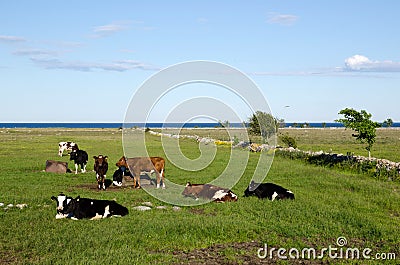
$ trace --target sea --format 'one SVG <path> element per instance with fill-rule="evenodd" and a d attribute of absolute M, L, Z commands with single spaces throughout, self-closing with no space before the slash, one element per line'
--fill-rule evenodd
<path fill-rule="evenodd" d="M 142 128 L 214 128 L 221 127 L 219 123 L 127 123 L 95 123 L 97 122 L 89 123 L 52 123 L 48 122 L 40 123 L 21 123 L 19 122 L 11 123 L 0 123 L 0 128 L 135 128 L 133 127 Z M 285 128 L 295 127 L 300 128 L 328 128 L 345 127 L 340 123 L 325 123 L 321 122 L 319 123 L 285 123 Z M 242 123 L 231 123 L 229 126 L 232 128 L 240 128 L 243 126 Z M 393 123 L 392 127 L 400 127 L 400 123 Z"/>

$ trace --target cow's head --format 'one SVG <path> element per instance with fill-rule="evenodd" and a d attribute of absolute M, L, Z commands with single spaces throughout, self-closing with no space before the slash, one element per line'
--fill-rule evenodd
<path fill-rule="evenodd" d="M 128 167 L 127 162 L 125 156 L 123 156 L 117 161 L 116 166 L 120 168 L 121 167 L 129 168 Z"/>
<path fill-rule="evenodd" d="M 246 197 L 250 196 L 255 195 L 255 191 L 260 184 L 261 183 L 257 183 L 252 180 L 247 188 L 244 193 L 245 198 Z"/>
<path fill-rule="evenodd" d="M 70 201 L 67 205 L 64 211 L 66 215 L 72 215 L 72 214 L 76 208 L 78 203 L 79 203 L 80 197 L 80 196 L 75 197 L 77 198 L 72 198 L 71 196 Z"/>
<path fill-rule="evenodd" d="M 70 153 L 70 160 L 75 160 L 77 157 L 77 150 L 75 149 L 71 151 L 73 152 Z"/>
<path fill-rule="evenodd" d="M 57 211 L 56 218 L 58 219 L 62 218 L 66 218 L 68 215 L 67 209 L 72 200 L 72 197 L 69 197 L 65 195 L 62 193 L 60 193 L 57 197 L 53 196 L 52 195 L 51 199 L 57 202 Z"/>
<path fill-rule="evenodd" d="M 189 182 L 188 181 L 183 192 L 181 193 L 186 197 L 193 197 L 197 199 L 199 194 L 204 187 L 203 186 L 205 185 L 192 184 Z"/>
<path fill-rule="evenodd" d="M 108 157 L 106 156 L 100 155 L 98 156 L 93 156 L 94 160 L 95 160 L 95 164 L 99 166 L 100 167 L 101 167 L 105 164 L 108 163 L 107 160 Z"/>

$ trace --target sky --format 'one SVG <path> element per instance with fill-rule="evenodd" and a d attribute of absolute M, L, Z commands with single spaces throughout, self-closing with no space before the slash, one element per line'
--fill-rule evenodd
<path fill-rule="evenodd" d="M 337 112 L 347 107 L 370 112 L 373 120 L 383 122 L 387 117 L 400 122 L 400 112 L 397 107 L 400 96 L 400 19 L 398 15 L 400 0 L 371 1 L 313 1 L 273 0 L 253 1 L 60 1 L 22 1 L 0 1 L 0 122 L 124 122 L 128 107 L 136 91 L 147 81 L 169 66 L 191 61 L 210 61 L 229 65 L 246 75 L 258 86 L 265 98 L 273 115 L 288 122 L 332 122 L 340 117 Z M 231 107 L 241 119 L 246 119 L 254 109 L 243 107 L 247 95 L 238 95 L 216 84 L 185 84 L 162 96 L 148 116 L 151 123 L 166 120 L 166 115 L 182 104 L 199 97 L 209 97 Z M 221 111 L 213 119 L 222 121 L 230 118 Z M 196 104 L 200 116 L 203 109 Z M 211 108 L 204 103 L 204 109 Z"/>

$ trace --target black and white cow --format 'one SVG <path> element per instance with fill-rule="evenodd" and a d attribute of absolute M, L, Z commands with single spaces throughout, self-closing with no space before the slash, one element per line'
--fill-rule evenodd
<path fill-rule="evenodd" d="M 124 216 L 129 213 L 128 209 L 114 201 L 108 200 L 100 200 L 84 198 L 80 198 L 80 196 L 74 198 L 67 196 L 61 193 L 58 197 L 52 196 L 51 199 L 57 201 L 57 212 L 56 219 L 66 218 L 70 218 L 76 220 L 80 219 L 87 218 L 92 220 L 105 218 L 113 216 L 118 217 Z"/>
<path fill-rule="evenodd" d="M 66 210 L 68 205 L 71 201 L 74 198 L 65 195 L 62 193 L 57 196 L 58 197 L 52 196 L 51 199 L 57 202 L 57 206 L 56 211 L 57 209 L 56 219 L 68 218 L 68 214 L 66 214 Z"/>
<path fill-rule="evenodd" d="M 252 196 L 256 196 L 261 199 L 267 198 L 272 201 L 281 199 L 294 199 L 294 195 L 292 191 L 286 189 L 281 186 L 271 183 L 257 183 L 253 181 L 251 181 L 251 182 L 246 190 L 245 189 L 244 195 L 245 197 Z"/>
<path fill-rule="evenodd" d="M 72 152 L 74 150 L 79 150 L 78 145 L 76 143 L 72 142 L 59 142 L 59 148 L 58 155 L 62 157 L 64 150 L 66 150 L 70 152 Z"/>
<path fill-rule="evenodd" d="M 78 166 L 82 167 L 81 168 L 82 173 L 85 173 L 86 171 L 86 166 L 88 159 L 88 155 L 86 151 L 82 150 L 73 150 L 70 155 L 70 160 L 73 160 L 75 164 L 75 174 L 77 174 L 78 170 Z"/>

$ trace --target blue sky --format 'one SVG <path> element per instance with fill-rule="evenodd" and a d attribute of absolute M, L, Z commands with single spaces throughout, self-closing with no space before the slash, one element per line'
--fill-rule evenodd
<path fill-rule="evenodd" d="M 331 122 L 339 117 L 337 113 L 345 107 L 364 109 L 373 114 L 373 119 L 379 121 L 389 118 L 400 122 L 400 112 L 397 107 L 400 96 L 400 36 L 399 1 L 263 1 L 115 1 L 108 3 L 104 1 L 0 1 L 0 87 L 1 91 L 0 122 L 121 122 L 133 94 L 140 85 L 163 68 L 182 62 L 196 60 L 207 60 L 225 63 L 247 74 L 263 92 L 274 115 L 289 122 Z M 164 117 L 161 112 L 168 112 L 172 105 L 196 96 L 196 88 L 192 85 L 181 93 L 175 92 L 163 99 L 163 103 L 151 117 L 152 121 L 162 121 Z M 211 97 L 220 98 L 236 106 L 237 99 L 218 90 L 208 89 L 201 85 L 197 89 Z M 239 107 L 242 117 L 247 117 L 249 113 Z M 224 120 L 224 113 L 215 118 Z"/>

